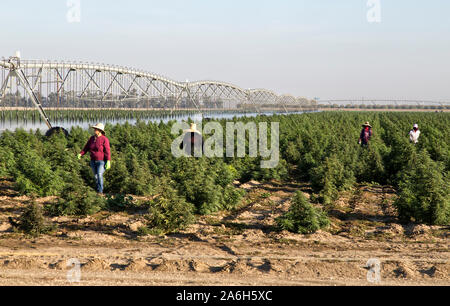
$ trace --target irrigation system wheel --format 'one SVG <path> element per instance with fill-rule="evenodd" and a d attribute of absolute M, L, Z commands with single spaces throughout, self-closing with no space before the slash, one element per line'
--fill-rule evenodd
<path fill-rule="evenodd" d="M 58 133 L 62 133 L 67 137 L 69 136 L 69 132 L 65 129 L 61 127 L 54 127 L 50 129 L 49 129 L 45 135 L 46 137 L 50 137 Z"/>

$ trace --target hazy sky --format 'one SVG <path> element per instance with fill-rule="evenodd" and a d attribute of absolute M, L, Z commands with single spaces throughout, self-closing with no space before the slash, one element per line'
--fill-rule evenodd
<path fill-rule="evenodd" d="M 179 81 L 212 79 L 232 83 L 245 88 L 267 88 L 281 94 L 286 93 L 309 98 L 362 98 L 450 99 L 450 0 L 381 0 L 381 23 L 369 23 L 367 19 L 367 0 L 189 0 L 131 0 L 125 1 L 81 0 L 81 23 L 67 22 L 68 5 L 66 0 L 1 0 L 0 23 L 1 29 L 0 56 L 8 57 L 19 49 L 25 59 L 77 60 L 122 65 L 157 73 Z"/>

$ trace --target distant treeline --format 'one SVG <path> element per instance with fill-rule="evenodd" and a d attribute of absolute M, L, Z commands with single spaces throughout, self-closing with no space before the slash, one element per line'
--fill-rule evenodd
<path fill-rule="evenodd" d="M 351 104 L 345 105 L 341 105 L 335 104 L 331 105 L 327 105 L 323 104 L 325 105 L 319 105 L 318 107 L 322 109 L 343 109 L 341 108 L 348 109 L 404 109 L 408 110 L 415 109 L 428 109 L 433 110 L 431 109 L 439 110 L 450 109 L 450 105 L 405 105 L 372 105 L 368 104 L 350 105 Z"/>

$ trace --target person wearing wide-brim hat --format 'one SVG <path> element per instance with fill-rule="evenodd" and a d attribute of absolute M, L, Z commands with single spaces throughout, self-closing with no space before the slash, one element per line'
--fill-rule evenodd
<path fill-rule="evenodd" d="M 197 133 L 201 135 L 201 133 L 199 130 L 198 132 L 197 125 L 198 124 L 192 123 L 191 122 L 190 129 L 186 130 L 183 131 L 186 133 Z"/>
<path fill-rule="evenodd" d="M 197 125 L 195 123 L 191 123 L 190 128 L 191 129 L 185 130 L 184 131 L 185 135 L 182 143 L 180 146 L 181 149 L 185 151 L 185 153 L 189 156 L 195 156 L 197 152 L 203 154 L 203 138 L 201 132 L 197 129 Z"/>
<path fill-rule="evenodd" d="M 373 136 L 372 127 L 369 122 L 367 122 L 361 126 L 363 127 L 363 128 L 360 134 L 359 142 L 358 142 L 361 146 L 365 146 L 367 147 L 369 146 L 369 142 L 372 136 Z"/>
<path fill-rule="evenodd" d="M 103 193 L 104 185 L 103 173 L 111 168 L 111 155 L 110 144 L 109 139 L 106 137 L 105 126 L 100 123 L 96 125 L 91 127 L 94 131 L 94 135 L 89 140 L 82 151 L 78 155 L 78 159 L 80 159 L 88 152 L 90 152 L 91 161 L 90 164 L 96 180 L 96 188 L 98 193 Z"/>
<path fill-rule="evenodd" d="M 410 132 L 409 134 L 410 138 L 410 142 L 414 144 L 418 144 L 419 140 L 419 139 L 421 132 L 419 129 L 419 125 L 418 124 L 414 124 L 413 128 Z"/>

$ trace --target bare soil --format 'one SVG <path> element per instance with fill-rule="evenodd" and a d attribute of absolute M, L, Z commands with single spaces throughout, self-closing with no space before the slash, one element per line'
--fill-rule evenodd
<path fill-rule="evenodd" d="M 145 222 L 142 214 L 115 213 L 105 212 L 81 219 L 64 217 L 51 219 L 58 229 L 53 233 L 36 238 L 28 237 L 13 230 L 7 217 L 18 218 L 28 198 L 18 196 L 11 187 L 11 182 L 0 181 L 0 285 L 97 285 L 116 286 L 129 285 L 210 286 L 275 285 L 279 286 L 316 285 L 450 285 L 449 242 L 449 227 L 443 227 L 398 223 L 392 203 L 395 198 L 395 191 L 386 186 L 361 186 L 353 191 L 344 193 L 329 212 L 332 224 L 329 228 L 311 235 L 304 235 L 276 231 L 275 218 L 289 209 L 291 199 L 295 191 L 302 190 L 308 197 L 310 191 L 307 185 L 291 184 L 283 185 L 252 182 L 239 186 L 249 191 L 240 206 L 232 212 L 222 212 L 209 216 L 199 217 L 196 223 L 183 232 L 159 237 L 138 235 L 138 230 Z M 367 264 L 370 259 L 380 260 L 380 283 L 369 282 Z M 74 266 L 67 266 L 73 258 L 81 264 L 80 282 L 69 282 Z M 38 199 L 42 203 L 51 203 L 55 198 Z"/>

